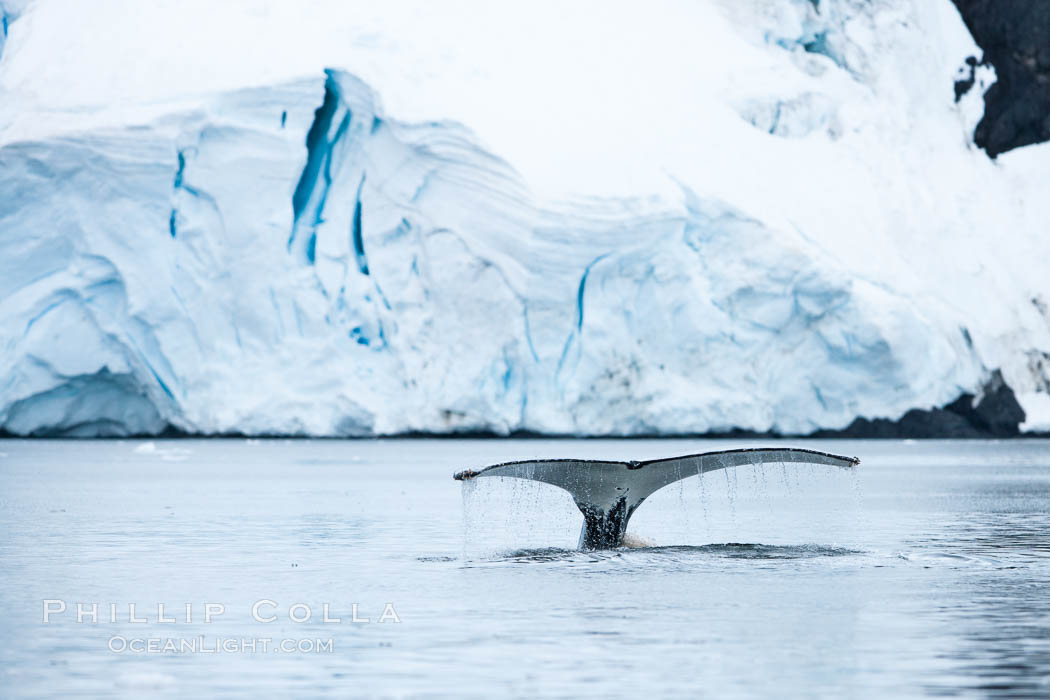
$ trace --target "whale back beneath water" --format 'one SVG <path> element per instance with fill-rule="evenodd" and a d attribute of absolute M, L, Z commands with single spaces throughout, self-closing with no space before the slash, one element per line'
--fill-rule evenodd
<path fill-rule="evenodd" d="M 585 517 L 579 547 L 586 549 L 605 549 L 621 546 L 628 522 L 635 511 L 648 496 L 667 485 L 688 477 L 731 467 L 769 463 L 801 463 L 850 468 L 859 465 L 860 459 L 804 449 L 751 448 L 711 452 L 645 461 L 614 461 L 563 459 L 515 461 L 493 465 L 477 471 L 466 470 L 453 475 L 457 481 L 485 477 L 507 477 L 538 481 L 553 485 L 568 492 Z"/>

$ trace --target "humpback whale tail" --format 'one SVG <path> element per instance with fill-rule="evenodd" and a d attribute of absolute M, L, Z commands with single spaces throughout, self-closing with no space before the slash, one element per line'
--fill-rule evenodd
<path fill-rule="evenodd" d="M 477 471 L 465 470 L 454 475 L 455 480 L 465 480 L 483 477 L 507 477 L 533 480 L 551 484 L 568 492 L 585 517 L 579 546 L 584 549 L 607 549 L 622 545 L 628 522 L 635 511 L 648 496 L 665 486 L 688 477 L 730 467 L 768 463 L 804 463 L 849 468 L 859 465 L 859 459 L 804 449 L 786 449 L 759 448 L 720 451 L 638 462 L 563 459 L 515 461 L 493 465 Z"/>

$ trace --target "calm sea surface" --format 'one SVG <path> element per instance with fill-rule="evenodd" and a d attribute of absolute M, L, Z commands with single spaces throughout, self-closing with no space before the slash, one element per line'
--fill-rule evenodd
<path fill-rule="evenodd" d="M 901 696 L 1050 697 L 1050 441 L 958 442 L 790 441 L 772 446 L 799 446 L 861 457 L 857 471 L 793 465 L 748 466 L 685 480 L 652 496 L 635 515 L 629 530 L 652 546 L 603 552 L 574 552 L 582 518 L 566 494 L 543 484 L 493 478 L 463 485 L 450 479 L 454 471 L 512 459 L 537 457 L 648 458 L 763 444 L 731 441 L 405 440 L 359 441 L 32 441 L 0 440 L 0 695 L 7 696 L 437 696 L 547 695 L 616 697 Z"/>

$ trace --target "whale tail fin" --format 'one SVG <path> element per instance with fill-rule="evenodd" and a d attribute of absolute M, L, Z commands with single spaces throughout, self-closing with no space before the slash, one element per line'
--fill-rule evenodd
<path fill-rule="evenodd" d="M 477 471 L 466 470 L 453 475 L 456 480 L 464 480 L 483 477 L 507 477 L 538 481 L 553 485 L 568 492 L 585 517 L 579 545 L 584 549 L 605 549 L 621 546 L 631 516 L 647 497 L 665 486 L 685 478 L 735 466 L 769 463 L 804 463 L 849 468 L 859 465 L 859 459 L 804 449 L 757 448 L 720 451 L 638 462 L 561 459 L 516 461 L 493 465 Z"/>

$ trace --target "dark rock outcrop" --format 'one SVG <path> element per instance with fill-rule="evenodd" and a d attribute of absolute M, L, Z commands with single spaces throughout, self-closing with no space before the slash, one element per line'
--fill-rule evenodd
<path fill-rule="evenodd" d="M 1000 371 L 995 371 L 984 389 L 980 400 L 975 403 L 973 395 L 965 394 L 945 408 L 965 418 L 969 424 L 984 433 L 997 437 L 1011 437 L 1019 434 L 1019 424 L 1025 421 L 1025 414 L 1010 388 L 1003 380 Z"/>
<path fill-rule="evenodd" d="M 994 66 L 998 78 L 985 95 L 985 113 L 974 134 L 974 142 L 992 157 L 1014 148 L 1050 140 L 1050 3 L 1045 0 L 953 0 L 976 42 L 984 52 L 984 61 Z M 972 86 L 972 80 L 956 82 L 957 97 Z M 970 59 L 971 72 L 977 61 Z"/>
<path fill-rule="evenodd" d="M 979 401 L 973 394 L 965 393 L 954 401 L 941 408 L 909 410 L 899 420 L 858 418 L 842 431 L 817 431 L 814 436 L 821 437 L 878 438 L 991 438 L 1014 437 L 1020 435 L 1019 426 L 1025 419 L 1025 415 L 1012 390 L 1004 381 L 997 369 L 984 387 Z"/>

